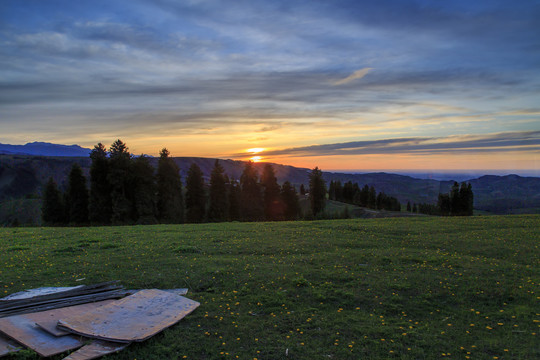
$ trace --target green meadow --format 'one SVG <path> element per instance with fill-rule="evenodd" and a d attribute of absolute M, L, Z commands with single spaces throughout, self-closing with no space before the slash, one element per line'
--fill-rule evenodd
<path fill-rule="evenodd" d="M 482 216 L 462 218 L 421 217 L 262 223 L 239 223 L 73 228 L 0 228 L 0 295 L 43 286 L 66 286 L 118 280 L 127 288 L 189 288 L 188 297 L 201 303 L 200 307 L 177 324 L 145 342 L 132 344 L 125 350 L 105 359 L 469 359 L 540 359 L 539 327 L 540 323 L 540 216 Z M 35 353 L 25 350 L 6 358 L 11 359 L 38 359 Z"/>

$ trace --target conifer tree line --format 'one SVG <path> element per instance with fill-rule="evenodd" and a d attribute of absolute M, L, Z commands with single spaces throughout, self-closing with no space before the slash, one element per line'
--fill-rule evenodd
<path fill-rule="evenodd" d="M 471 184 L 469 183 L 462 182 L 461 185 L 456 182 L 455 181 L 449 193 L 445 194 L 439 193 L 437 204 L 427 204 L 423 203 L 419 204 L 415 204 L 411 207 L 410 201 L 407 205 L 407 211 L 416 212 L 430 215 L 451 216 L 473 216 L 473 210 L 474 196 Z"/>
<path fill-rule="evenodd" d="M 351 181 L 349 181 L 343 184 L 339 181 L 331 181 L 329 187 L 329 199 L 371 209 L 378 210 L 401 211 L 401 204 L 396 198 L 389 196 L 382 192 L 377 193 L 374 186 L 365 185 L 361 189 L 358 184 Z"/>
<path fill-rule="evenodd" d="M 211 173 L 209 183 L 205 183 L 202 172 L 198 165 L 192 164 L 187 173 L 184 190 L 178 167 L 165 147 L 161 150 L 156 170 L 151 164 L 149 158 L 143 155 L 135 157 L 128 151 L 128 147 L 121 140 L 117 140 L 107 149 L 100 143 L 95 146 L 90 155 L 91 161 L 89 186 L 80 166 L 75 163 L 70 172 L 67 190 L 63 194 L 51 177 L 43 190 L 42 218 L 46 225 L 115 225 L 167 223 L 174 224 L 187 222 L 192 223 L 234 221 L 270 221 L 295 220 L 299 218 L 301 213 L 297 193 L 293 185 L 287 181 L 280 186 L 277 182 L 274 170 L 270 164 L 266 164 L 260 177 L 251 162 L 247 162 L 239 181 L 231 180 L 217 159 Z"/>

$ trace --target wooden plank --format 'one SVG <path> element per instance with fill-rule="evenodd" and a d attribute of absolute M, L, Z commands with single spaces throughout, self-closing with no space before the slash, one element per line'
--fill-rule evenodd
<path fill-rule="evenodd" d="M 37 326 L 34 321 L 28 318 L 27 315 L 17 315 L 15 316 L 7 317 L 0 319 L 0 331 L 9 337 L 29 348 L 35 351 L 41 356 L 46 357 L 55 355 L 66 351 L 76 349 L 84 344 L 80 337 L 71 335 L 59 337 L 56 337 L 48 333 Z"/>
<path fill-rule="evenodd" d="M 96 340 L 89 344 L 84 346 L 67 356 L 62 360 L 87 360 L 96 359 L 103 356 L 120 351 L 127 347 L 130 344 L 123 343 L 119 343 L 109 342 L 100 340 Z"/>
<path fill-rule="evenodd" d="M 19 351 L 22 347 L 9 338 L 4 336 L 5 335 L 0 334 L 0 357 L 6 356 L 10 353 Z"/>
<path fill-rule="evenodd" d="M 108 299 L 117 299 L 133 293 L 131 291 L 123 290 L 113 290 L 94 294 L 79 295 L 61 299 L 44 300 L 38 301 L 32 304 L 14 305 L 11 307 L 0 310 L 0 318 L 6 316 L 10 316 L 47 310 L 87 303 L 100 301 Z"/>
<path fill-rule="evenodd" d="M 19 300 L 33 298 L 40 296 L 61 293 L 83 287 L 85 285 L 81 285 L 73 287 L 43 287 L 21 291 L 21 292 L 14 293 L 0 299 L 0 304 L 6 301 Z"/>
<path fill-rule="evenodd" d="M 68 317 L 81 314 L 111 303 L 115 300 L 105 300 L 103 301 L 72 306 L 35 313 L 27 314 L 27 318 L 32 320 L 40 327 L 54 336 L 62 336 L 70 334 L 69 332 L 59 329 L 57 326 L 58 321 L 62 318 Z"/>
<path fill-rule="evenodd" d="M 14 304 L 18 305 L 31 304 L 37 301 L 46 300 L 65 298 L 67 297 L 95 293 L 119 289 L 123 289 L 123 286 L 118 285 L 118 281 L 112 281 L 89 285 L 85 285 L 74 287 L 73 289 L 60 292 L 46 294 L 44 295 L 40 295 L 29 298 L 9 300 L 9 295 L 8 300 L 4 300 L 0 302 L 0 309 L 3 309 L 14 305 Z"/>
<path fill-rule="evenodd" d="M 87 337 L 105 340 L 122 342 L 143 341 L 174 324 L 197 308 L 201 304 L 197 302 L 178 295 L 155 289 L 142 290 L 132 295 L 81 315 L 59 320 L 58 327 Z"/>

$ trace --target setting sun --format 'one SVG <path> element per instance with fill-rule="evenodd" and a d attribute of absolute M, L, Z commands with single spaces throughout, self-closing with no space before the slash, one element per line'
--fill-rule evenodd
<path fill-rule="evenodd" d="M 254 156 L 249 159 L 250 160 L 256 163 L 256 162 L 260 162 L 262 159 L 262 157 L 260 156 Z"/>

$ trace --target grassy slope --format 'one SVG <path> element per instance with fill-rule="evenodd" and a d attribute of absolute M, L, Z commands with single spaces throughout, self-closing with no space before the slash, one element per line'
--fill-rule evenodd
<path fill-rule="evenodd" d="M 84 283 L 118 279 L 128 288 L 190 288 L 189 297 L 200 302 L 201 306 L 178 324 L 145 342 L 133 345 L 109 359 L 220 359 L 225 358 L 256 359 L 380 359 L 391 358 L 414 359 L 454 358 L 491 359 L 531 359 L 540 357 L 538 335 L 540 266 L 539 262 L 540 216 L 492 216 L 468 218 L 403 218 L 272 223 L 248 223 L 90 228 L 0 228 L 0 289 L 3 294 L 40 286 L 64 286 L 77 284 L 76 279 L 85 278 Z M 38 358 L 32 352 L 24 351 L 11 358 Z"/>

